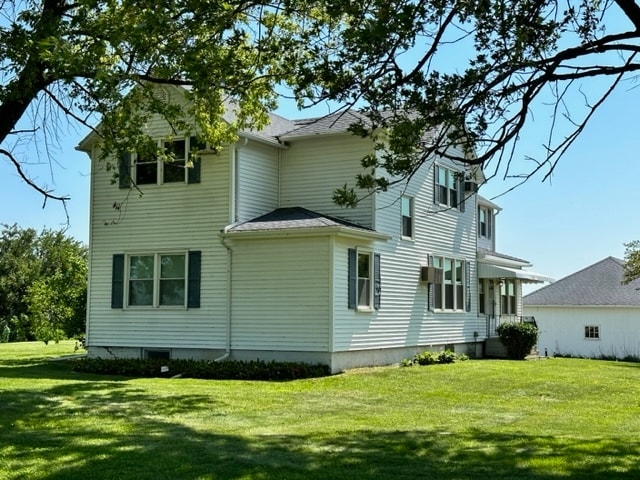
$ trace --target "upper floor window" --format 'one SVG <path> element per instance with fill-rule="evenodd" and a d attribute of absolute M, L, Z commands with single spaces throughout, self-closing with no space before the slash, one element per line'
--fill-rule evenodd
<path fill-rule="evenodd" d="M 193 137 L 166 141 L 158 145 L 170 160 L 165 162 L 154 153 L 136 154 L 125 153 L 120 157 L 119 180 L 119 188 L 129 188 L 131 180 L 137 185 L 149 185 L 173 183 L 200 183 L 200 161 L 196 155 L 199 150 L 205 149 L 205 144 Z"/>
<path fill-rule="evenodd" d="M 433 266 L 443 270 L 442 281 L 433 284 L 433 290 L 434 308 L 440 310 L 447 310 L 451 311 L 460 310 L 465 310 L 466 273 L 467 267 L 466 262 L 462 260 L 443 257 L 433 257 Z"/>
<path fill-rule="evenodd" d="M 585 331 L 584 338 L 587 339 L 598 339 L 600 338 L 599 331 L 599 326 L 592 325 L 589 325 L 585 326 Z"/>
<path fill-rule="evenodd" d="M 491 208 L 482 206 L 478 206 L 478 236 L 489 239 L 492 237 L 493 212 Z"/>
<path fill-rule="evenodd" d="M 435 203 L 458 209 L 464 212 L 464 177 L 461 172 L 457 172 L 442 166 L 435 165 L 435 188 L 434 192 L 435 198 Z"/>
<path fill-rule="evenodd" d="M 402 237 L 413 238 L 414 234 L 414 230 L 413 198 L 405 196 L 401 196 L 401 216 L 402 220 L 401 229 L 401 233 Z"/>

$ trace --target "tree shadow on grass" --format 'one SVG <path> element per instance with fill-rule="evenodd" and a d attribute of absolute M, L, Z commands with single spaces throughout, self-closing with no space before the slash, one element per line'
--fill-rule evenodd
<path fill-rule="evenodd" d="M 468 429 L 456 434 L 429 429 L 405 431 L 380 431 L 365 427 L 361 430 L 317 432 L 303 435 L 261 435 L 240 431 L 232 435 L 226 423 L 231 405 L 210 395 L 182 394 L 153 395 L 146 390 L 121 382 L 85 381 L 41 389 L 0 392 L 0 457 L 6 466 L 7 480 L 22 478 L 57 480 L 73 478 L 157 480 L 164 479 L 306 479 L 347 478 L 351 480 L 408 479 L 522 479 L 549 480 L 561 478 L 593 478 L 624 479 L 640 477 L 640 441 L 630 442 L 628 437 L 599 439 L 558 438 L 526 432 L 508 435 Z M 207 418 L 206 427 L 199 427 L 198 418 Z"/>

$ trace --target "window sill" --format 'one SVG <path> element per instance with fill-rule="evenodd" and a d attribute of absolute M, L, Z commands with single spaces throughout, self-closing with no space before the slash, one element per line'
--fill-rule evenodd
<path fill-rule="evenodd" d="M 363 313 L 371 313 L 375 310 L 372 307 L 368 306 L 359 306 L 356 308 L 356 312 Z"/>
<path fill-rule="evenodd" d="M 122 310 L 129 311 L 148 311 L 167 310 L 171 310 L 175 311 L 178 310 L 187 310 L 187 307 L 182 305 L 168 306 L 160 306 L 144 305 L 136 306 L 131 305 L 123 307 Z"/>
<path fill-rule="evenodd" d="M 415 242 L 415 237 L 411 236 L 407 236 L 401 235 L 400 238 L 401 240 L 409 242 Z"/>

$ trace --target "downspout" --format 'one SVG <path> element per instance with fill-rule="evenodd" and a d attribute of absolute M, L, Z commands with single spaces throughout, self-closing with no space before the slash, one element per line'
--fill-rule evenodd
<path fill-rule="evenodd" d="M 226 243 L 225 230 L 222 230 L 219 234 L 219 238 L 221 245 L 227 250 L 227 262 L 226 283 L 227 287 L 226 292 L 226 346 L 224 354 L 213 361 L 219 362 L 229 358 L 231 351 L 231 336 L 232 314 L 232 255 L 233 251 L 231 247 Z"/>

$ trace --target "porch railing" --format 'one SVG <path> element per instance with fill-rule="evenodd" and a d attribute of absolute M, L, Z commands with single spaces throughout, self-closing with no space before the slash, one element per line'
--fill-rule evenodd
<path fill-rule="evenodd" d="M 530 323 L 537 327 L 536 321 L 534 316 L 499 315 L 497 316 L 492 315 L 488 315 L 486 318 L 486 332 L 487 338 L 497 337 L 497 327 L 503 323 L 513 322 L 524 323 Z"/>

